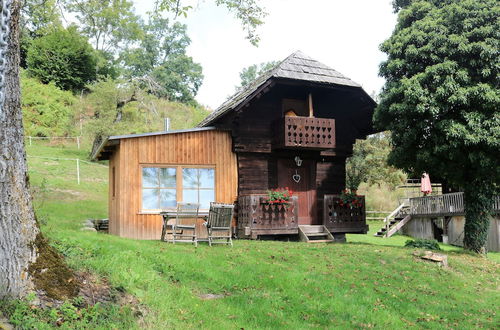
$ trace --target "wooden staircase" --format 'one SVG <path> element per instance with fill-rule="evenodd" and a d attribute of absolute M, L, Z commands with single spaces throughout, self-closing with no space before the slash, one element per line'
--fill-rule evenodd
<path fill-rule="evenodd" d="M 299 225 L 299 237 L 301 241 L 309 243 L 330 243 L 335 241 L 332 235 L 325 226 L 321 225 Z"/>
<path fill-rule="evenodd" d="M 411 220 L 411 215 L 407 213 L 409 213 L 409 207 L 403 203 L 396 208 L 393 212 L 384 219 L 385 225 L 373 236 L 380 237 L 390 237 L 396 233 L 399 230 L 407 223 Z"/>

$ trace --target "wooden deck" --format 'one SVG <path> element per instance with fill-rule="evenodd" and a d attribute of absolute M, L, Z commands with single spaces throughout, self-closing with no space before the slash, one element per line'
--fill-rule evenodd
<path fill-rule="evenodd" d="M 409 199 L 409 215 L 422 217 L 429 216 L 433 216 L 437 217 L 442 216 L 460 216 L 465 214 L 464 201 L 464 192 L 458 192 L 456 193 L 451 193 L 442 195 L 428 196 Z M 500 196 L 497 196 L 494 202 L 493 210 L 498 214 L 500 211 Z"/>

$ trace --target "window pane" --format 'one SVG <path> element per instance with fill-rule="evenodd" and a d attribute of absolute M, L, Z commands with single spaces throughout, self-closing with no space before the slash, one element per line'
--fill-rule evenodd
<path fill-rule="evenodd" d="M 188 203 L 198 203 L 198 190 L 188 189 L 184 189 L 183 192 L 183 202 Z"/>
<path fill-rule="evenodd" d="M 175 208 L 177 204 L 176 197 L 176 190 L 174 189 L 161 189 L 160 192 L 160 201 L 161 209 L 170 208 Z"/>
<path fill-rule="evenodd" d="M 175 188 L 176 186 L 176 169 L 174 168 L 160 168 L 160 186 L 163 187 Z"/>
<path fill-rule="evenodd" d="M 142 209 L 148 210 L 159 209 L 159 204 L 158 206 L 159 200 L 158 201 L 159 194 L 159 190 L 157 189 L 143 189 L 142 194 Z"/>
<path fill-rule="evenodd" d="M 184 168 L 183 171 L 183 188 L 196 188 L 199 186 L 198 173 L 198 169 L 190 168 Z"/>
<path fill-rule="evenodd" d="M 200 199 L 200 209 L 209 209 L 210 205 L 210 202 L 214 202 L 215 201 L 215 197 L 214 190 L 201 190 L 199 191 Z"/>
<path fill-rule="evenodd" d="M 214 188 L 214 176 L 215 170 L 213 169 L 205 169 L 201 168 L 203 169 L 199 169 L 200 188 Z"/>
<path fill-rule="evenodd" d="M 158 179 L 158 168 L 154 168 L 144 167 L 142 170 L 142 175 L 143 187 L 158 187 L 159 184 Z"/>

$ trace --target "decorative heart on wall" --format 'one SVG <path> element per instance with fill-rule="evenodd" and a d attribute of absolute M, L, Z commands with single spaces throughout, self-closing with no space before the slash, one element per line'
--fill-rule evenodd
<path fill-rule="evenodd" d="M 296 183 L 299 183 L 301 179 L 301 176 L 297 173 L 293 175 L 292 178 Z"/>

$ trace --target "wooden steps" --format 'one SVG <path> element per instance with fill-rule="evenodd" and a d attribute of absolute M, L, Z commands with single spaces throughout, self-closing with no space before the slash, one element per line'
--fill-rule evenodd
<path fill-rule="evenodd" d="M 396 233 L 399 230 L 407 223 L 411 220 L 411 216 L 408 211 L 408 206 L 402 204 L 397 208 L 384 220 L 385 224 L 374 236 L 379 237 L 390 237 Z"/>
<path fill-rule="evenodd" d="M 309 243 L 330 243 L 335 241 L 332 235 L 325 226 L 321 225 L 299 225 L 299 237 L 301 241 Z"/>

